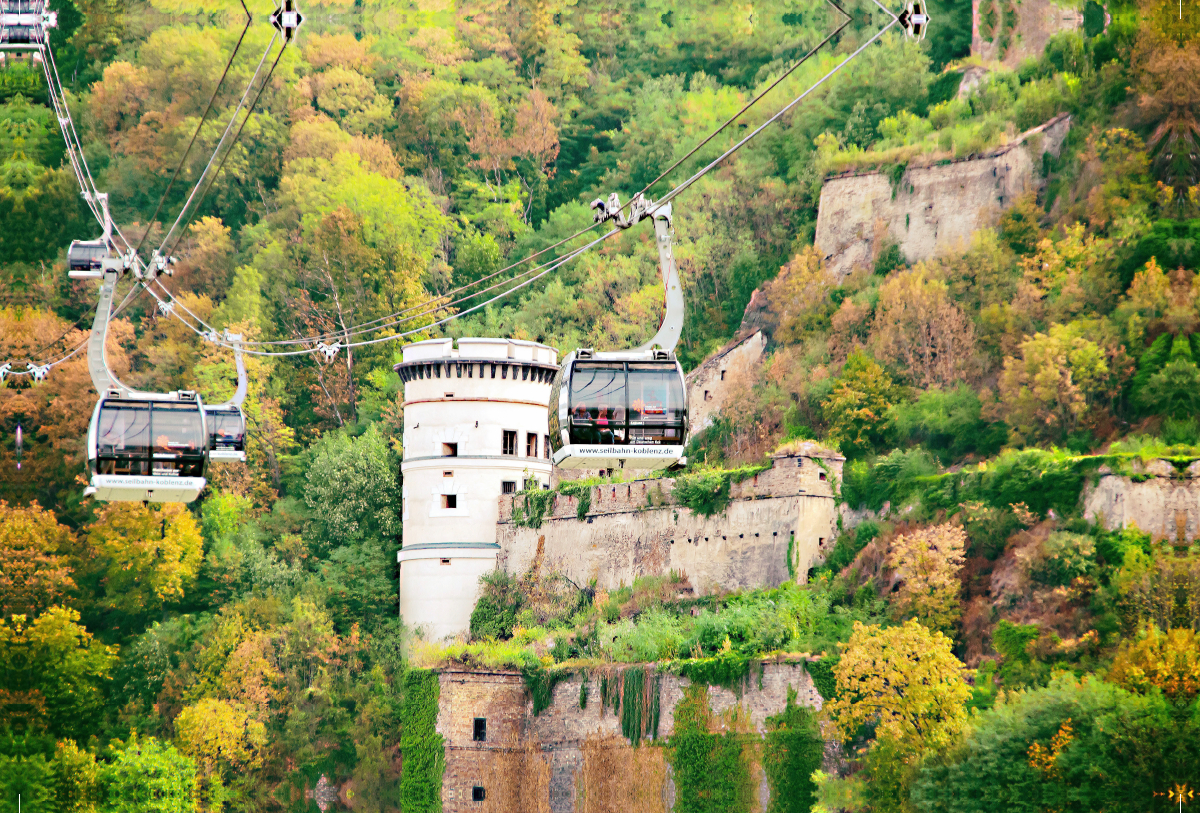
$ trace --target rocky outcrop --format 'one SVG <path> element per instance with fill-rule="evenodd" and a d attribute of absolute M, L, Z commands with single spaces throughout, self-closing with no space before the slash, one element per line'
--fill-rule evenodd
<path fill-rule="evenodd" d="M 1012 205 L 1021 194 L 1039 187 L 1043 153 L 1058 156 L 1070 127 L 1070 115 L 1062 114 L 999 148 L 973 158 L 907 169 L 896 183 L 884 172 L 855 173 L 828 178 L 821 193 L 815 241 L 829 269 L 840 282 L 857 266 L 873 266 L 876 252 L 887 242 L 896 242 L 908 263 L 919 261 L 966 243 L 977 229 L 995 225 L 1002 211 Z"/>
<path fill-rule="evenodd" d="M 1157 538 L 1175 541 L 1191 541 L 1200 536 L 1200 461 L 1193 462 L 1185 469 L 1178 469 L 1168 460 L 1151 460 L 1143 465 L 1139 464 L 1132 475 L 1116 474 L 1103 468 L 1097 481 L 1087 484 L 1084 493 L 1084 516 L 1090 521 L 1096 522 L 1111 530 L 1134 527 Z"/>

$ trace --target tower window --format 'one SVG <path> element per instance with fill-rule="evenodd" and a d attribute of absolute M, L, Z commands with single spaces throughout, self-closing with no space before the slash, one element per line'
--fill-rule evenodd
<path fill-rule="evenodd" d="M 503 430 L 502 447 L 502 454 L 507 455 L 516 456 L 517 452 L 517 432 L 514 430 Z"/>
<path fill-rule="evenodd" d="M 711 400 L 711 396 L 709 391 L 705 390 L 707 391 L 704 391 L 704 400 L 707 401 Z"/>
<path fill-rule="evenodd" d="M 538 435 L 535 433 L 527 433 L 526 454 L 527 457 L 536 458 L 538 450 Z"/>
<path fill-rule="evenodd" d="M 458 443 L 442 443 L 442 455 L 448 457 L 458 457 Z"/>
<path fill-rule="evenodd" d="M 474 786 L 472 789 L 472 801 L 479 802 L 484 801 L 486 797 L 486 790 L 481 786 Z"/>
<path fill-rule="evenodd" d="M 452 398 L 454 397 L 454 393 L 452 392 L 447 392 L 443 395 L 447 398 Z"/>
<path fill-rule="evenodd" d="M 443 473 L 443 477 L 453 477 L 454 475 L 453 471 L 449 470 L 444 470 Z"/>
<path fill-rule="evenodd" d="M 825 472 L 823 471 L 822 470 L 819 474 L 819 480 L 821 481 L 825 481 L 827 480 L 827 476 Z"/>
<path fill-rule="evenodd" d="M 447 509 L 453 509 L 457 508 L 457 495 L 453 494 L 442 495 L 442 508 Z"/>
<path fill-rule="evenodd" d="M 550 438 L 549 434 L 544 436 L 543 452 L 543 456 L 547 459 L 551 459 L 551 449 Z"/>
<path fill-rule="evenodd" d="M 487 738 L 487 722 L 486 718 L 474 718 L 473 740 L 477 742 L 484 742 Z"/>
<path fill-rule="evenodd" d="M 502 494 L 514 494 L 516 491 L 516 481 L 502 481 Z"/>
<path fill-rule="evenodd" d="M 726 376 L 726 371 L 721 369 L 720 374 L 720 380 L 724 381 Z"/>
<path fill-rule="evenodd" d="M 443 558 L 441 559 L 440 560 L 440 564 L 443 565 L 447 565 L 447 566 L 451 564 L 451 560 L 448 558 Z"/>

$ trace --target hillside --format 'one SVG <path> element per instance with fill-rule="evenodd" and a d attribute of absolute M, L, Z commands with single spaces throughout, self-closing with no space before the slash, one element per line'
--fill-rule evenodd
<path fill-rule="evenodd" d="M 427 641 L 397 617 L 397 560 L 403 529 L 401 344 L 430 337 L 505 336 L 570 349 L 633 347 L 655 332 L 663 298 L 652 231 L 634 227 L 491 305 L 482 289 L 537 252 L 544 263 L 584 245 L 592 200 L 618 191 L 624 201 L 682 158 L 647 194 L 657 198 L 757 127 L 867 41 L 887 18 L 872 2 L 850 2 L 847 28 L 693 156 L 689 151 L 786 72 L 840 22 L 824 0 L 783 0 L 768 7 L 700 1 L 592 5 L 544 0 L 367 0 L 308 7 L 296 40 L 280 52 L 260 1 L 247 28 L 239 2 L 55 0 L 51 42 L 85 158 L 125 237 L 155 247 L 170 233 L 266 48 L 281 54 L 219 176 L 179 231 L 169 289 L 197 320 L 297 354 L 249 356 L 247 465 L 215 464 L 196 503 L 101 503 L 86 497 L 86 431 L 96 398 L 80 346 L 91 324 L 97 284 L 66 277 L 67 244 L 98 234 L 70 167 L 40 65 L 9 53 L 0 65 L 0 364 L 12 364 L 0 381 L 0 813 L 123 811 L 442 810 L 445 734 L 437 730 L 440 673 L 504 673 L 515 716 L 537 717 L 551 699 L 606 706 L 673 686 L 672 727 L 660 740 L 636 703 L 619 732 L 682 811 L 1176 810 L 1172 786 L 1200 787 L 1195 758 L 1200 618 L 1199 521 L 1187 502 L 1200 453 L 1200 83 L 1200 13 L 1169 5 L 982 4 L 978 29 L 969 2 L 937 0 L 925 42 L 887 33 L 770 128 L 675 199 L 675 249 L 689 310 L 679 357 L 688 371 L 752 327 L 765 335 L 762 359 L 721 374 L 723 406 L 687 449 L 691 463 L 622 516 L 716 523 L 776 454 L 846 459 L 839 478 L 819 474 L 837 534 L 798 572 L 790 546 L 760 585 L 698 593 L 687 573 L 666 568 L 615 586 L 537 567 L 485 576 L 468 636 Z M 843 262 L 814 246 L 827 178 L 868 176 L 899 230 L 917 174 L 1004 152 L 1021 133 L 1069 115 L 1061 150 L 1029 152 L 1027 191 L 980 214 L 970 238 L 910 257 L 881 220 L 847 227 L 867 258 Z M 130 385 L 158 392 L 188 388 L 218 402 L 234 392 L 234 360 L 124 280 L 116 297 L 134 294 L 110 326 L 108 362 Z M 505 529 L 536 551 L 542 517 L 585 524 L 592 489 L 628 481 L 617 474 L 513 494 Z M 592 767 L 608 783 L 589 809 L 630 809 L 634 780 Z M 322 361 L 311 337 L 350 339 L 356 325 L 382 341 Z M 762 688 L 764 662 L 781 675 L 802 670 L 822 701 L 798 705 L 787 681 Z M 752 681 L 779 706 L 748 725 L 736 709 Z M 44 382 L 19 371 L 59 358 Z"/>

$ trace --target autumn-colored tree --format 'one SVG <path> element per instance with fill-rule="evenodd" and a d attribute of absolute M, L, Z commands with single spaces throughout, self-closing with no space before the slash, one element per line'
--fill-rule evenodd
<path fill-rule="evenodd" d="M 64 595 L 76 589 L 65 554 L 73 536 L 68 528 L 58 523 L 53 513 L 43 509 L 35 502 L 27 508 L 12 507 L 0 499 L 0 616 L 17 614 L 34 617 L 51 605 L 60 603 Z"/>
<path fill-rule="evenodd" d="M 203 775 L 217 774 L 226 778 L 235 773 L 254 770 L 262 766 L 264 748 L 267 744 L 267 732 L 262 722 L 254 718 L 243 705 L 219 699 L 206 698 L 184 708 L 175 720 L 176 741 L 181 752 L 195 760 Z"/>
<path fill-rule="evenodd" d="M 1155 687 L 1172 699 L 1190 701 L 1200 694 L 1200 644 L 1195 630 L 1188 628 L 1178 628 L 1162 631 L 1152 623 L 1141 629 L 1135 639 L 1126 641 L 1118 652 L 1107 675 L 1108 680 L 1132 691 L 1145 693 Z"/>
<path fill-rule="evenodd" d="M 132 616 L 155 612 L 165 604 L 180 601 L 195 579 L 202 559 L 203 539 L 195 519 L 184 505 L 176 503 L 144 505 L 134 503 L 108 503 L 98 513 L 96 520 L 86 528 L 88 550 L 91 557 L 84 567 L 99 577 L 102 594 L 100 602 L 103 607 Z"/>
<path fill-rule="evenodd" d="M 889 413 L 890 408 L 901 400 L 901 391 L 878 363 L 861 350 L 850 355 L 828 398 L 821 404 L 829 427 L 829 439 L 838 444 L 845 454 L 863 454 L 879 446 L 892 427 L 893 419 Z"/>
<path fill-rule="evenodd" d="M 829 295 L 836 286 L 836 280 L 824 266 L 819 250 L 812 246 L 801 251 L 782 267 L 778 275 L 764 286 L 762 293 L 772 324 L 774 340 L 784 344 L 796 343 L 827 324 L 834 308 Z"/>
<path fill-rule="evenodd" d="M 1115 344 L 1104 323 L 1078 321 L 1068 325 L 1053 325 L 1047 333 L 1038 333 L 1022 342 L 1019 357 L 1007 357 L 999 381 L 1000 398 L 997 408 L 999 416 L 1006 420 L 1016 433 L 1029 441 L 1060 440 L 1076 429 L 1099 422 L 1133 369 L 1122 347 Z"/>
<path fill-rule="evenodd" d="M 946 523 L 904 534 L 894 539 L 888 553 L 888 565 L 900 580 L 891 600 L 892 613 L 899 619 L 915 619 L 931 629 L 951 635 L 961 613 L 959 597 L 961 591 L 960 572 L 964 562 L 966 532 L 960 527 Z"/>
<path fill-rule="evenodd" d="M 964 665 L 952 654 L 952 641 L 940 632 L 930 630 L 913 619 L 900 626 L 884 628 L 855 622 L 849 642 L 841 645 L 843 654 L 834 670 L 837 683 L 837 696 L 828 706 L 839 735 L 845 740 L 852 739 L 863 724 L 876 724 L 876 737 L 889 739 L 915 750 L 943 748 L 958 734 L 966 720 L 966 702 L 972 691 L 964 679 Z"/>
<path fill-rule="evenodd" d="M 973 325 L 968 317 L 950 298 L 948 286 L 943 282 L 929 278 L 927 270 L 919 266 L 893 273 L 881 287 L 868 345 L 876 358 L 899 371 L 902 378 L 922 388 L 934 386 L 947 387 L 969 376 L 974 365 L 976 349 Z"/>

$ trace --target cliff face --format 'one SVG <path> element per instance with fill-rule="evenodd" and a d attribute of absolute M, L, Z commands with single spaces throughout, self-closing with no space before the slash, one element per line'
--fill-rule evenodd
<path fill-rule="evenodd" d="M 1084 515 L 1088 520 L 1102 524 L 1110 530 L 1135 526 L 1140 530 L 1155 537 L 1176 541 L 1191 541 L 1200 536 L 1200 461 L 1194 462 L 1185 470 L 1178 470 L 1167 460 L 1151 460 L 1131 477 L 1102 471 L 1098 481 L 1087 485 L 1084 494 Z"/>
<path fill-rule="evenodd" d="M 745 786 L 749 811 L 766 811 L 773 791 L 762 766 L 768 717 L 782 713 L 790 703 L 819 711 L 823 702 L 803 661 L 762 664 L 733 690 L 711 686 L 694 686 L 686 677 L 658 672 L 653 664 L 583 671 L 555 684 L 547 707 L 536 715 L 523 676 L 516 672 L 440 671 L 437 731 L 444 739 L 445 763 L 441 793 L 444 812 L 485 811 L 532 813 L 658 813 L 673 810 L 678 790 L 666 746 L 676 731 L 676 712 L 683 703 L 699 704 L 710 734 L 733 735 L 733 746 L 741 753 L 738 781 Z M 640 743 L 630 741 L 631 718 L 637 716 Z"/>
<path fill-rule="evenodd" d="M 1070 127 L 1070 116 L 1065 113 L 1027 132 L 1013 142 L 977 158 L 931 166 L 909 168 L 894 188 L 887 174 L 877 172 L 839 176 L 826 180 L 820 200 L 815 243 L 839 282 L 857 266 L 872 267 L 877 252 L 886 241 L 896 242 L 909 263 L 919 261 L 968 241 L 975 230 L 996 224 L 1002 211 L 1011 206 L 1020 195 L 1038 186 L 1043 152 L 1058 156 Z"/>
<path fill-rule="evenodd" d="M 792 578 L 803 582 L 809 568 L 821 562 L 835 535 L 837 518 L 833 486 L 841 477 L 842 457 L 813 448 L 806 454 L 775 456 L 772 468 L 730 487 L 731 500 L 725 511 L 706 517 L 697 514 L 674 499 L 674 480 L 666 478 L 593 486 L 581 520 L 577 498 L 558 494 L 539 528 L 523 527 L 512 523 L 513 507 L 522 507 L 525 497 L 520 494 L 501 497 L 496 538 L 500 548 L 497 565 L 510 574 L 521 574 L 532 568 L 564 574 L 579 585 L 595 579 L 598 588 L 611 590 L 632 583 L 638 576 L 661 576 L 673 570 L 687 576 L 697 593 L 772 587 Z"/>

